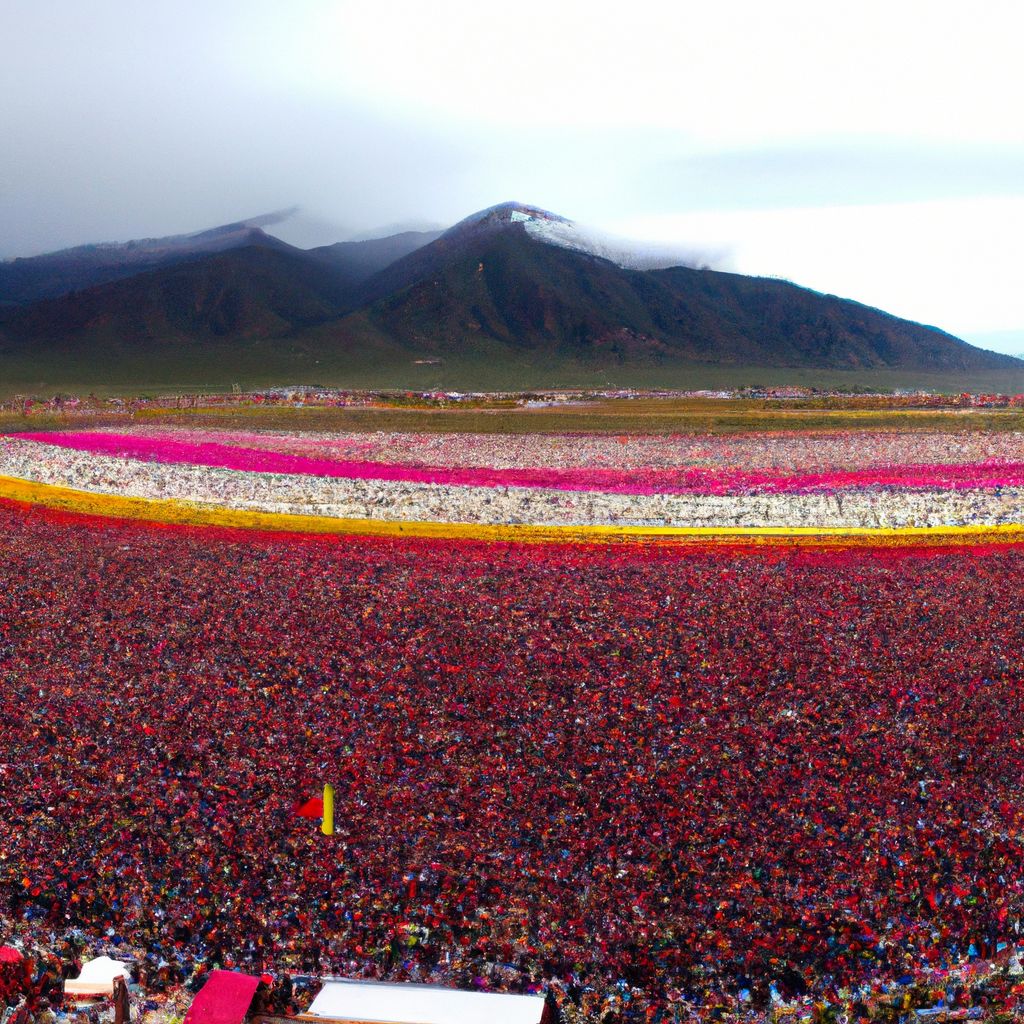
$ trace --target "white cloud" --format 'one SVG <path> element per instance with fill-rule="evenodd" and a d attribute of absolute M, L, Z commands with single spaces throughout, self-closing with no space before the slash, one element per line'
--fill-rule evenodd
<path fill-rule="evenodd" d="M 625 6 L 613 0 L 526 0 L 480 3 L 469 0 L 379 0 L 373 2 L 297 4 L 298 16 L 282 18 L 275 4 L 248 18 L 234 64 L 239 74 L 315 94 L 354 97 L 431 118 L 528 129 L 533 125 L 621 127 L 647 125 L 678 133 L 697 145 L 714 147 L 776 139 L 800 140 L 835 134 L 917 136 L 935 139 L 1024 141 L 1024 122 L 1017 115 L 1024 88 L 1019 73 L 1019 41 L 1024 31 L 1024 7 L 1000 0 L 972 6 L 943 0 L 861 1 L 855 4 L 823 3 L 818 0 L 730 0 L 713 4 L 642 0 Z"/>
<path fill-rule="evenodd" d="M 1019 283 L 1024 253 L 1024 198 L 981 198 L 903 204 L 694 213 L 637 217 L 607 225 L 621 234 L 663 242 L 685 241 L 700 247 L 730 251 L 732 268 L 741 273 L 784 277 L 805 286 L 850 297 L 901 316 L 938 326 L 958 336 L 1016 328 L 1024 324 L 1024 300 Z"/>
<path fill-rule="evenodd" d="M 179 0 L 171 5 L 104 0 L 58 3 L 0 0 L 5 33 L 0 90 L 17 100 L 0 106 L 0 257 L 83 242 L 188 231 L 293 204 L 355 231 L 403 221 L 452 222 L 481 207 L 516 198 L 607 229 L 703 250 L 732 249 L 737 270 L 781 275 L 962 333 L 1012 329 L 1024 324 L 1018 293 L 1024 265 L 1019 245 L 1024 156 L 1024 79 L 1019 70 L 1024 7 L 1018 0 L 897 0 L 832 3 L 810 0 L 635 1 L 627 5 L 607 0 L 290 0 Z"/>

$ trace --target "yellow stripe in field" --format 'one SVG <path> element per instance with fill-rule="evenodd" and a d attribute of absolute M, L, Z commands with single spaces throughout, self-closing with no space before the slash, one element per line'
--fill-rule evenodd
<path fill-rule="evenodd" d="M 810 546 L 941 545 L 1024 542 L 1024 524 L 884 528 L 862 527 L 702 527 L 590 525 L 581 526 L 459 523 L 342 518 L 244 510 L 170 499 L 155 499 L 103 494 L 0 476 L 0 498 L 77 514 L 172 524 L 297 533 L 552 543 L 641 542 L 680 543 L 771 544 Z"/>

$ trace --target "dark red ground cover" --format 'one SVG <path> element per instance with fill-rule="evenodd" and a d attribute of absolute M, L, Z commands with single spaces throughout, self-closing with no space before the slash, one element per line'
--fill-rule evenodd
<path fill-rule="evenodd" d="M 848 979 L 911 974 L 1017 935 L 1023 905 L 1022 551 L 918 553 L 727 552 L 639 548 L 558 548 L 408 541 L 295 538 L 82 521 L 3 506 L 0 515 L 0 910 L 64 927 L 108 930 L 154 950 L 232 951 L 253 967 L 273 966 L 290 950 L 320 968 L 401 976 L 415 962 L 436 976 L 466 981 L 491 960 L 606 986 L 623 977 L 656 998 L 673 987 L 704 999 L 738 986 L 827 989 Z M 327 780 L 337 784 L 337 836 L 325 838 L 293 811 Z"/>

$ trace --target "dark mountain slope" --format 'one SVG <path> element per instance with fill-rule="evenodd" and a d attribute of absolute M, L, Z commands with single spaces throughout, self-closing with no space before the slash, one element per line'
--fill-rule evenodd
<path fill-rule="evenodd" d="M 361 292 L 362 302 L 366 303 L 401 290 L 440 271 L 447 265 L 475 252 L 481 252 L 485 246 L 503 236 L 527 238 L 525 222 L 516 218 L 536 215 L 551 218 L 568 225 L 565 219 L 519 203 L 509 202 L 472 214 L 436 237 L 433 241 L 417 248 L 390 263 L 377 274 L 367 280 Z"/>
<path fill-rule="evenodd" d="M 335 269 L 348 281 L 354 284 L 361 283 L 391 264 L 437 239 L 441 232 L 416 232 L 410 231 L 382 238 L 353 242 L 343 242 L 308 250 L 308 255 Z"/>
<path fill-rule="evenodd" d="M 976 348 L 936 328 L 905 320 L 854 301 L 800 287 L 785 281 L 689 268 L 675 268 L 645 273 L 641 285 L 659 333 L 728 362 L 754 361 L 762 365 L 813 366 L 835 368 L 870 368 L 903 367 L 934 371 L 1024 368 L 1018 359 Z"/>
<path fill-rule="evenodd" d="M 825 295 L 785 282 L 683 267 L 654 271 L 627 271 L 602 258 L 548 244 L 531 236 L 522 223 L 509 223 L 501 230 L 472 230 L 463 234 L 449 233 L 372 277 L 364 286 L 368 319 L 388 337 L 439 353 L 484 337 L 518 348 L 580 358 L 612 356 L 615 360 L 696 361 L 833 368 L 903 368 L 935 371 L 1022 368 L 1013 358 L 979 350 L 935 329 L 906 321 L 851 301 Z"/>
<path fill-rule="evenodd" d="M 595 348 L 610 347 L 629 330 L 650 335 L 655 327 L 628 274 L 607 261 L 535 242 L 521 229 L 473 238 L 455 248 L 441 241 L 392 266 L 366 284 L 368 294 L 387 293 L 367 308 L 367 316 L 391 336 L 439 352 L 469 338 L 488 337 L 521 349 L 539 349 L 583 356 Z M 411 279 L 413 283 L 387 295 L 390 284 Z M 644 348 L 658 349 L 652 340 Z"/>
<path fill-rule="evenodd" d="M 155 271 L 8 312 L 0 323 L 0 339 L 6 339 L 7 348 L 53 344 L 87 346 L 92 340 L 137 347 L 152 343 L 176 342 L 186 350 L 191 342 L 211 338 L 237 339 L 275 337 L 339 315 L 346 307 L 347 286 L 331 269 L 297 251 L 257 244 Z"/>
<path fill-rule="evenodd" d="M 254 221 L 230 224 L 191 234 L 139 240 L 122 243 L 107 243 L 81 246 L 38 256 L 0 262 L 0 304 L 27 304 L 129 277 L 155 269 L 250 245 L 295 252 L 300 251 L 267 234 Z"/>

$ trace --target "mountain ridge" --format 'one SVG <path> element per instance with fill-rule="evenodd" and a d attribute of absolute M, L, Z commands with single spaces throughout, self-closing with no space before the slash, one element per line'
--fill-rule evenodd
<path fill-rule="evenodd" d="M 165 267 L 251 244 L 259 244 L 283 249 L 292 247 L 263 231 L 257 222 L 268 218 L 261 217 L 185 234 L 155 238 L 136 239 L 125 242 L 105 242 L 80 245 L 43 254 L 0 261 L 0 304 L 25 305 L 126 278 L 151 270 Z"/>
<path fill-rule="evenodd" d="M 229 345 L 235 354 L 259 343 L 259 351 L 297 352 L 329 362 L 343 355 L 352 365 L 453 358 L 486 351 L 487 358 L 519 365 L 550 360 L 624 368 L 684 366 L 691 363 L 847 370 L 958 373 L 1024 371 L 1024 361 L 973 347 L 939 329 L 907 321 L 849 299 L 819 293 L 785 281 L 687 266 L 637 270 L 588 247 L 591 238 L 568 219 L 523 203 L 502 203 L 468 216 L 444 232 L 402 232 L 394 236 L 302 250 L 288 245 L 246 221 L 189 236 L 171 236 L 189 255 L 61 295 L 0 311 L 0 355 L 46 364 L 62 352 L 104 352 L 115 361 L 119 352 L 173 351 L 185 359 L 210 344 Z M 149 240 L 148 253 L 167 250 L 158 240 Z M 211 252 L 194 250 L 202 244 L 222 246 Z"/>

